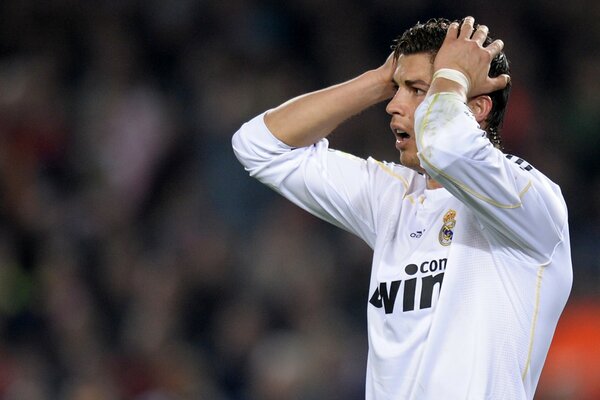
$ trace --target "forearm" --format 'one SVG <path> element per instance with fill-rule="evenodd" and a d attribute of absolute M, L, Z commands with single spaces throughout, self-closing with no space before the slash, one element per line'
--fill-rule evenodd
<path fill-rule="evenodd" d="M 394 87 L 393 82 L 382 79 L 380 74 L 373 70 L 365 73 L 349 81 L 294 98 L 271 110 L 265 116 L 265 123 L 274 136 L 283 142 L 294 147 L 301 147 L 310 145 L 327 136 L 341 123 L 352 116 L 375 104 L 390 98 L 394 93 Z"/>

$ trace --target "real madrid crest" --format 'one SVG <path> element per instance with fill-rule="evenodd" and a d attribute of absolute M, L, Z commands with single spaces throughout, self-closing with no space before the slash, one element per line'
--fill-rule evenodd
<path fill-rule="evenodd" d="M 453 236 L 453 229 L 456 224 L 455 216 L 456 218 L 456 211 L 450 208 L 445 214 L 443 218 L 443 224 L 440 230 L 439 235 L 439 240 L 440 244 L 444 246 L 448 246 L 451 244 Z"/>

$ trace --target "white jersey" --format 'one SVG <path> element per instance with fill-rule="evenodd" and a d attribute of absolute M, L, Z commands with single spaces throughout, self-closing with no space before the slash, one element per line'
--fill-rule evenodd
<path fill-rule="evenodd" d="M 397 164 L 362 159 L 329 148 L 326 138 L 309 147 L 291 148 L 274 137 L 265 126 L 262 114 L 243 125 L 233 138 L 234 152 L 250 174 L 311 213 L 359 236 L 374 250 L 367 311 L 369 346 L 366 385 L 366 400 L 435 400 L 532 399 L 555 328 L 571 288 L 572 274 L 566 207 L 559 188 L 547 178 L 520 158 L 507 156 L 493 147 L 480 129 L 466 105 L 455 95 L 445 93 L 428 97 L 416 112 L 417 143 L 422 166 L 444 189 L 426 190 L 424 176 Z"/>

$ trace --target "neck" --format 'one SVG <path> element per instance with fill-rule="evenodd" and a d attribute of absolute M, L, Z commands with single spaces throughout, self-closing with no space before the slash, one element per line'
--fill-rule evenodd
<path fill-rule="evenodd" d="M 443 187 L 443 186 L 436 181 L 432 179 L 429 175 L 425 174 L 426 180 L 426 188 L 429 189 L 439 189 Z"/>

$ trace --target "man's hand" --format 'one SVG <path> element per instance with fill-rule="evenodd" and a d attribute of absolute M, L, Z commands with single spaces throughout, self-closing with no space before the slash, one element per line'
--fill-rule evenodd
<path fill-rule="evenodd" d="M 434 72 L 443 69 L 452 69 L 460 72 L 467 78 L 468 84 L 465 95 L 469 98 L 503 89 L 508 84 L 510 77 L 505 74 L 491 79 L 488 75 L 491 62 L 502 50 L 504 45 L 501 40 L 496 40 L 484 48 L 483 46 L 488 34 L 488 27 L 480 24 L 474 32 L 474 17 L 466 17 L 459 29 L 459 23 L 455 22 L 450 24 L 444 41 L 434 61 Z"/>
<path fill-rule="evenodd" d="M 382 65 L 373 71 L 377 76 L 378 80 L 382 83 L 385 91 L 388 94 L 386 98 L 390 98 L 393 97 L 396 91 L 396 85 L 393 80 L 393 76 L 396 70 L 397 66 L 397 61 L 392 52 L 388 57 L 383 65 Z"/>

